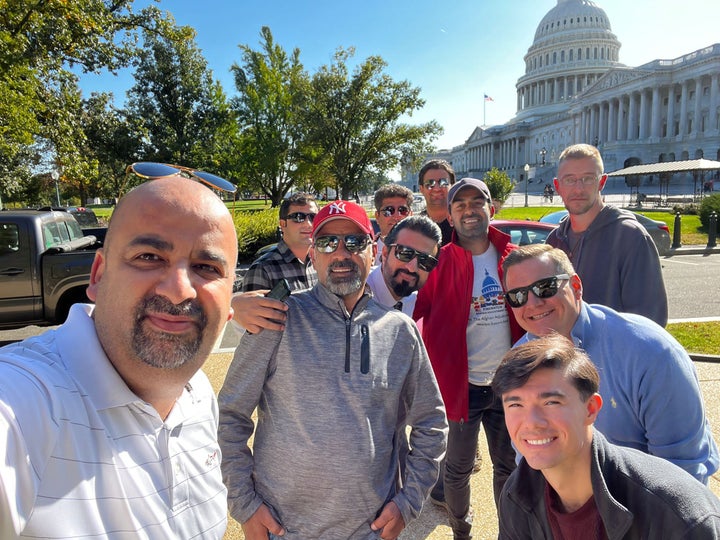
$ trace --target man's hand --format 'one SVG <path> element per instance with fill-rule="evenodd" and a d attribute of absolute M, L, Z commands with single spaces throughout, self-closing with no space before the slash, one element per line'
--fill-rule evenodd
<path fill-rule="evenodd" d="M 285 532 L 284 528 L 273 518 L 267 506 L 263 503 L 252 516 L 245 522 L 241 524 L 242 529 L 246 540 L 269 540 L 268 532 L 278 536 L 283 536 Z"/>
<path fill-rule="evenodd" d="M 396 539 L 405 527 L 405 522 L 395 502 L 391 501 L 383 508 L 379 516 L 371 525 L 372 531 L 381 531 L 380 537 L 384 540 L 392 540 Z"/>
<path fill-rule="evenodd" d="M 232 297 L 231 304 L 234 311 L 233 320 L 251 333 L 258 333 L 264 329 L 279 331 L 284 329 L 284 324 L 286 317 L 287 305 L 280 301 L 263 296 L 270 290 L 259 290 L 237 293 Z"/>

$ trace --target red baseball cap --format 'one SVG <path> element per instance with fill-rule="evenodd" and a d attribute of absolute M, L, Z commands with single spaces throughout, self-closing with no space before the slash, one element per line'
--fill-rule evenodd
<path fill-rule="evenodd" d="M 346 219 L 351 221 L 357 225 L 368 235 L 373 236 L 373 228 L 370 220 L 364 208 L 354 202 L 342 200 L 337 200 L 321 208 L 313 222 L 312 236 L 315 237 L 320 228 L 326 223 L 338 219 Z"/>

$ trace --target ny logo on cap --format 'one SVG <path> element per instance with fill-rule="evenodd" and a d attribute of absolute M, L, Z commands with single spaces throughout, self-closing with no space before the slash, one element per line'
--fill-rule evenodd
<path fill-rule="evenodd" d="M 345 202 L 343 201 L 336 201 L 331 204 L 329 208 L 329 215 L 338 214 L 345 214 L 346 212 L 345 206 L 346 206 Z"/>

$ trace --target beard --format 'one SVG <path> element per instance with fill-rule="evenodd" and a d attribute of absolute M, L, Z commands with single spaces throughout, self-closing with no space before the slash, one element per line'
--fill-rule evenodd
<path fill-rule="evenodd" d="M 364 287 L 364 282 L 362 278 L 359 266 L 350 260 L 336 262 L 329 265 L 327 271 L 327 281 L 325 285 L 330 292 L 338 296 L 342 297 L 353 294 L 357 292 Z M 351 272 L 335 275 L 331 271 L 335 268 L 351 268 Z"/>
<path fill-rule="evenodd" d="M 394 272 L 394 273 L 390 282 L 392 290 L 396 296 L 403 298 L 418 290 L 420 277 L 417 273 L 399 269 Z M 401 274 L 404 274 L 415 278 L 414 284 L 412 281 L 396 280 L 395 278 Z"/>
<path fill-rule="evenodd" d="M 136 309 L 131 346 L 134 352 L 141 361 L 155 368 L 174 369 L 181 367 L 196 357 L 204 338 L 207 325 L 207 318 L 205 312 L 199 304 L 189 300 L 179 305 L 174 304 L 162 296 L 155 295 L 143 299 Z M 197 330 L 187 335 L 180 335 L 145 329 L 143 323 L 148 312 L 163 313 L 175 316 L 189 316 L 195 318 Z"/>

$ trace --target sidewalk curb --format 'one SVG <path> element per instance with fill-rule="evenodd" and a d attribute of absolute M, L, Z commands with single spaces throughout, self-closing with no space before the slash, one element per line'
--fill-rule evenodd
<path fill-rule="evenodd" d="M 688 353 L 692 361 L 697 362 L 720 363 L 720 355 L 699 354 L 695 353 Z"/>
<path fill-rule="evenodd" d="M 672 257 L 674 255 L 693 255 L 697 254 L 704 255 L 716 254 L 720 254 L 720 246 L 717 246 L 709 248 L 707 246 L 699 245 L 692 245 L 688 246 L 684 246 L 677 248 L 672 248 L 664 255 L 660 258 L 668 257 Z"/>

